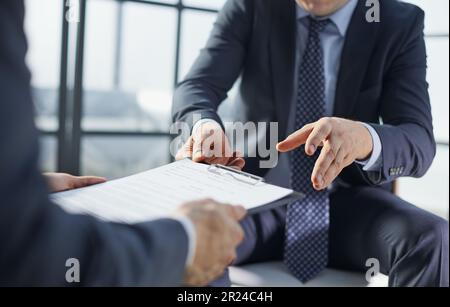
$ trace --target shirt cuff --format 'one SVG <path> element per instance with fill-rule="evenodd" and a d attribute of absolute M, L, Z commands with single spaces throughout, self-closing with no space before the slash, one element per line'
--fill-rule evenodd
<path fill-rule="evenodd" d="M 212 119 L 202 119 L 198 121 L 194 124 L 192 131 L 192 135 L 193 134 L 200 128 L 202 124 L 209 122 L 211 122 L 215 123 L 220 126 L 220 124 L 216 121 Z"/>
<path fill-rule="evenodd" d="M 175 220 L 181 223 L 185 230 L 188 238 L 188 254 L 186 260 L 186 267 L 190 266 L 193 263 L 195 255 L 196 249 L 196 245 L 197 235 L 195 227 L 191 220 L 189 219 L 190 218 L 177 216 L 177 217 L 172 218 Z"/>
<path fill-rule="evenodd" d="M 364 123 L 362 123 L 368 130 L 372 138 L 373 146 L 373 150 L 371 155 L 370 158 L 364 161 L 357 161 L 355 162 L 363 166 L 363 170 L 367 172 L 380 170 L 379 169 L 381 168 L 382 152 L 382 146 L 380 138 L 378 134 L 372 126 L 368 124 Z"/>

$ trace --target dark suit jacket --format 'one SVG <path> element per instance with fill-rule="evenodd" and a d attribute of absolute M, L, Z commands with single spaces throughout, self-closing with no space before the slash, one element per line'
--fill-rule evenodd
<path fill-rule="evenodd" d="M 423 176 L 434 159 L 436 145 L 434 140 L 426 74 L 426 52 L 423 34 L 424 22 L 424 12 L 415 6 L 393 0 L 381 0 L 381 23 L 368 23 L 365 18 L 366 11 L 365 2 L 360 0 L 351 21 L 343 49 L 335 101 L 335 116 L 371 123 L 379 135 L 383 146 L 382 157 L 383 166 L 381 171 L 366 173 L 356 164 L 349 167 L 340 175 L 341 179 L 355 185 L 388 183 L 401 176 Z M 278 121 L 280 129 L 280 140 L 286 136 L 288 117 L 294 91 L 293 87 L 296 44 L 296 13 L 294 0 L 229 0 L 220 13 L 206 47 L 196 61 L 186 78 L 178 87 L 174 96 L 173 121 L 185 121 L 191 125 L 194 112 L 205 118 L 210 118 L 220 122 L 216 110 L 240 74 L 242 79 L 237 100 L 241 108 L 235 119 L 246 122 Z M 258 168 L 256 161 L 249 160 L 247 170 L 262 175 L 265 171 Z"/>
<path fill-rule="evenodd" d="M 24 59 L 27 47 L 24 33 L 22 28 L 24 11 L 22 0 L 1 0 L 0 5 L 0 286 L 13 285 L 66 286 L 66 259 L 77 258 L 80 264 L 81 285 L 141 285 L 170 286 L 179 284 L 183 276 L 188 246 L 187 236 L 181 224 L 172 220 L 162 220 L 130 226 L 100 222 L 90 217 L 69 215 L 49 201 L 47 188 L 38 170 L 38 136 L 33 123 L 32 104 L 30 94 L 30 75 L 24 63 Z"/>

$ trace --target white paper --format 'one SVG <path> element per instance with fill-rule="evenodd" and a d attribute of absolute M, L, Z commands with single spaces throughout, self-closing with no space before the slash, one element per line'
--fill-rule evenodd
<path fill-rule="evenodd" d="M 186 159 L 142 173 L 97 185 L 76 190 L 57 193 L 51 196 L 52 200 L 71 213 L 84 213 L 93 215 L 104 220 L 131 223 L 140 222 L 171 215 L 181 204 L 200 199 L 210 198 L 225 203 L 244 206 L 247 210 L 265 205 L 290 195 L 293 191 L 261 182 L 257 183 L 243 176 L 224 171 L 220 173 L 212 172 L 208 165 L 195 163 Z"/>

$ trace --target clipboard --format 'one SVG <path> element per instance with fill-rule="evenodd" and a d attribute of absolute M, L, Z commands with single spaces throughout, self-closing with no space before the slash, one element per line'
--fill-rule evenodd
<path fill-rule="evenodd" d="M 208 171 L 214 173 L 218 175 L 226 175 L 231 177 L 245 184 L 249 184 L 254 186 L 260 183 L 264 183 L 267 181 L 262 177 L 258 176 L 242 171 L 229 167 L 217 164 L 213 164 L 208 167 Z M 256 214 L 280 207 L 289 205 L 295 202 L 300 201 L 304 199 L 305 195 L 299 192 L 294 191 L 293 193 L 283 198 L 278 200 L 256 208 L 248 209 L 248 215 L 252 215 Z M 248 181 L 241 180 L 241 177 L 247 179 Z"/>
<path fill-rule="evenodd" d="M 137 174 L 88 187 L 52 194 L 51 198 L 57 204 L 70 213 L 85 214 L 92 215 L 103 220 L 113 222 L 120 222 L 133 224 L 169 216 L 175 212 L 181 204 L 204 199 L 213 199 L 221 203 L 236 204 L 244 206 L 250 216 L 251 215 L 290 204 L 303 198 L 303 194 L 265 182 L 263 178 L 231 168 L 225 166 L 200 164 L 185 159 Z"/>

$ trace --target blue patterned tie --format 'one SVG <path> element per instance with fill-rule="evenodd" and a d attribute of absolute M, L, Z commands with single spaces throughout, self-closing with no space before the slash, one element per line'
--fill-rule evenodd
<path fill-rule="evenodd" d="M 289 270 L 303 283 L 312 279 L 326 267 L 328 262 L 329 199 L 327 190 L 319 192 L 314 190 L 310 179 L 315 162 L 318 157 L 320 150 L 312 157 L 307 156 L 304 151 L 304 146 L 292 152 L 291 161 L 291 180 L 292 188 L 305 194 L 305 199 L 291 205 L 287 210 L 286 231 L 284 261 Z M 329 22 L 329 20 L 318 20 L 310 18 L 309 34 L 308 41 L 298 75 L 298 93 L 296 109 L 296 128 L 300 129 L 305 125 L 317 121 L 325 115 L 325 84 L 323 52 L 319 35 Z"/>

